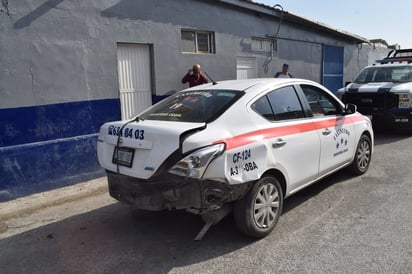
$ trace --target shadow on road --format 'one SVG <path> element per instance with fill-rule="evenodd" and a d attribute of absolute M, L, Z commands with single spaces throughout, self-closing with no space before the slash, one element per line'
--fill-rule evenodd
<path fill-rule="evenodd" d="M 301 190 L 292 196 L 286 199 L 284 204 L 283 213 L 284 214 L 302 204 L 306 201 L 313 198 L 325 190 L 335 185 L 350 179 L 354 177 L 354 176 L 350 174 L 347 170 L 343 169 L 343 170 L 337 172 Z"/>
<path fill-rule="evenodd" d="M 0 268 L 3 273 L 77 273 L 95 272 L 100 273 L 116 273 L 120 272 L 135 273 L 168 273 L 173 267 L 185 266 L 211 259 L 241 248 L 254 242 L 254 240 L 244 238 L 236 231 L 232 218 L 226 218 L 217 226 L 211 228 L 202 242 L 197 242 L 193 240 L 197 233 L 203 225 L 200 217 L 183 211 L 145 212 L 135 212 L 120 204 L 115 204 L 91 212 L 73 217 L 5 239 L 0 241 Z"/>
<path fill-rule="evenodd" d="M 0 241 L 0 267 L 4 273 L 26 273 L 29 268 L 31 273 L 55 273 L 59 272 L 72 273 L 96 272 L 100 273 L 127 272 L 137 271 L 139 273 L 167 273 L 173 268 L 191 265 L 224 255 L 258 242 L 258 240 L 245 237 L 237 231 L 231 214 L 207 232 L 203 240 L 198 242 L 193 240 L 203 225 L 201 217 L 182 211 L 167 211 L 155 212 L 131 210 L 127 205 L 115 204 L 91 212 L 73 217 L 5 239 Z M 348 178 L 343 171 L 296 194 L 285 201 L 284 214 L 331 186 Z M 281 229 L 280 234 L 287 233 Z"/>
<path fill-rule="evenodd" d="M 398 130 L 379 129 L 375 129 L 377 130 L 374 130 L 375 138 L 375 146 L 378 146 L 391 143 L 397 142 L 412 137 L 412 133 L 410 132 Z"/>

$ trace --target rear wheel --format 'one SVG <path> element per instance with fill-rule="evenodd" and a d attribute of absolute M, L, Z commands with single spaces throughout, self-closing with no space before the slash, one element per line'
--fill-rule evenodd
<path fill-rule="evenodd" d="M 236 224 L 239 230 L 245 234 L 250 236 L 259 238 L 268 235 L 273 229 L 277 223 L 282 211 L 283 203 L 283 193 L 279 181 L 274 176 L 265 176 L 255 183 L 253 187 L 243 199 L 235 202 L 234 207 L 234 215 Z"/>
<path fill-rule="evenodd" d="M 351 172 L 355 174 L 356 175 L 362 175 L 368 170 L 371 159 L 372 146 L 370 138 L 366 135 L 363 135 L 360 139 L 358 145 L 356 149 L 355 157 L 350 167 Z"/>

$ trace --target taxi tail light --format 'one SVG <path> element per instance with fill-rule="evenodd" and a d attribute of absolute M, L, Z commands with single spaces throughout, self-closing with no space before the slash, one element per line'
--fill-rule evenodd
<path fill-rule="evenodd" d="M 216 158 L 224 152 L 225 146 L 222 142 L 221 144 L 218 144 L 202 148 L 193 152 L 179 161 L 170 169 L 169 168 L 169 173 L 181 176 L 199 179 L 202 177 L 206 169 L 210 163 Z"/>

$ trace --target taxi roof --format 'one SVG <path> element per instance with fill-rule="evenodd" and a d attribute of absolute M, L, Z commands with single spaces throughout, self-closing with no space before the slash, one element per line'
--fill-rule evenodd
<path fill-rule="evenodd" d="M 201 89 L 204 90 L 216 89 L 239 90 L 246 91 L 253 87 L 269 85 L 274 85 L 291 84 L 304 82 L 309 83 L 314 83 L 308 80 L 296 78 L 253 78 L 255 79 L 233 80 L 227 80 L 219 81 L 190 88 L 187 90 L 197 90 Z"/>

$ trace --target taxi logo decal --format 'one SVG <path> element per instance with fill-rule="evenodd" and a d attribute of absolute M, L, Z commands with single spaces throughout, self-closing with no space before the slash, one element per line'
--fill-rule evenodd
<path fill-rule="evenodd" d="M 335 157 L 344 153 L 348 152 L 348 147 L 347 149 L 348 141 L 348 137 L 350 136 L 350 132 L 348 129 L 344 128 L 340 128 L 338 129 L 337 129 L 335 134 L 334 137 L 333 137 L 336 142 L 336 152 L 332 155 Z"/>

